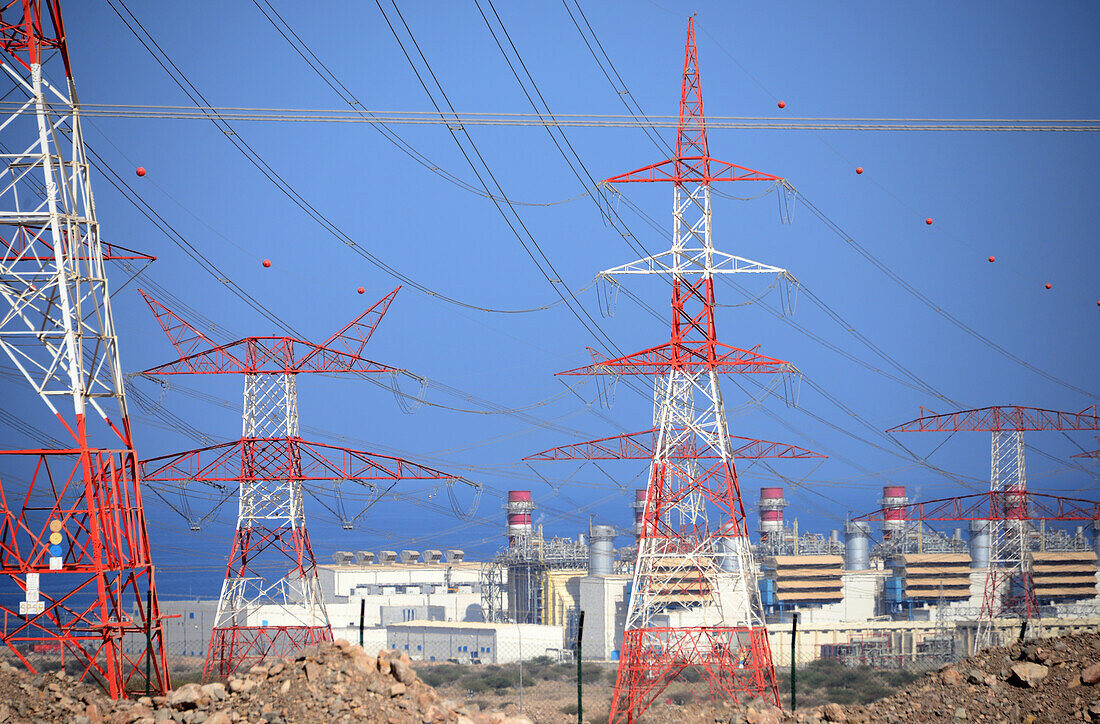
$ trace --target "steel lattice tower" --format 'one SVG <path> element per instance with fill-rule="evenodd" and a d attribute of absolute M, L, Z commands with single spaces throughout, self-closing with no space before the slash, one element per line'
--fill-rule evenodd
<path fill-rule="evenodd" d="M 739 486 L 718 377 L 722 373 L 786 373 L 793 369 L 785 362 L 716 341 L 714 276 L 733 273 L 787 274 L 784 270 L 716 251 L 712 239 L 711 184 L 720 181 L 755 181 L 782 184 L 782 179 L 709 157 L 693 23 L 689 18 L 675 157 L 613 178 L 607 184 L 665 181 L 673 183 L 672 249 L 601 273 L 603 277 L 650 274 L 665 276 L 672 285 L 671 341 L 629 356 L 605 360 L 561 374 L 634 374 L 655 376 L 655 433 L 649 482 L 610 721 L 634 722 L 686 667 L 697 668 L 715 698 L 730 700 L 760 695 L 778 704 L 778 692 Z"/>
<path fill-rule="evenodd" d="M 244 374 L 243 436 L 239 441 L 142 461 L 144 479 L 185 493 L 188 485 L 195 482 L 239 491 L 237 524 L 204 669 L 204 678 L 221 677 L 246 669 L 270 656 L 282 656 L 304 646 L 333 639 L 305 521 L 303 493 L 306 484 L 355 485 L 368 490 L 374 503 L 400 479 L 440 480 L 449 487 L 457 480 L 481 488 L 458 477 L 392 457 L 304 441 L 299 434 L 296 379 L 300 373 L 339 373 L 394 374 L 400 371 L 361 357 L 362 351 L 398 290 L 394 290 L 321 345 L 286 337 L 250 337 L 219 347 L 165 306 L 144 295 L 181 359 L 144 372 L 149 375 L 206 374 Z"/>
<path fill-rule="evenodd" d="M 97 682 L 114 698 L 136 689 L 164 692 L 170 684 L 163 651 L 163 636 L 104 261 L 111 249 L 101 241 L 79 111 L 59 1 L 21 0 L 0 6 L 0 42 L 4 56 L 3 72 L 14 87 L 4 95 L 15 108 L 2 122 L 0 201 L 0 347 L 73 439 L 65 449 L 3 451 L 4 460 L 28 470 L 28 478 L 0 486 L 0 571 L 24 596 L 17 609 L 3 599 L 3 644 L 32 671 L 45 662 L 39 651 L 79 662 L 80 679 Z"/>
<path fill-rule="evenodd" d="M 1022 406 L 997 406 L 938 415 L 929 413 L 886 432 L 936 432 L 985 431 L 991 434 L 990 509 L 987 525 L 990 541 L 990 553 L 973 653 L 996 644 L 994 620 L 1000 618 L 1020 619 L 1028 624 L 1039 616 L 1031 568 L 1029 537 L 1032 529 L 1026 478 L 1024 431 L 1065 430 L 1100 430 L 1100 423 L 1095 405 L 1078 413 L 1062 412 Z"/>

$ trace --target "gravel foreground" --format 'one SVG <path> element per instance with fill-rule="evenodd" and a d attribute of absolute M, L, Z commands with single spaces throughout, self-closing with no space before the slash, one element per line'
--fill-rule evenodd
<path fill-rule="evenodd" d="M 345 722 L 375 722 L 390 724 L 531 724 L 530 720 L 497 712 L 482 712 L 454 700 L 446 700 L 417 678 L 407 654 L 381 650 L 376 656 L 367 654 L 362 648 L 341 640 L 305 649 L 286 659 L 277 659 L 252 668 L 246 675 L 231 678 L 227 683 L 186 684 L 162 697 L 144 697 L 131 701 L 109 699 L 100 689 L 75 682 L 61 673 L 34 675 L 0 661 L 0 723 L 63 722 L 74 724 L 151 724 L 155 722 L 183 722 L 187 724 L 229 724 L 234 721 L 261 724 L 341 724 Z"/>
<path fill-rule="evenodd" d="M 682 721 L 717 722 L 733 724 L 762 724 L 840 722 L 851 724 L 981 724 L 1065 724 L 1075 722 L 1100 723 L 1100 634 L 1089 633 L 1042 639 L 1033 639 L 1007 647 L 990 649 L 975 656 L 946 666 L 888 697 L 869 704 L 842 706 L 834 703 L 791 713 L 758 702 L 738 707 L 686 711 Z"/>
<path fill-rule="evenodd" d="M 70 722 L 74 724 L 151 724 L 155 722 L 183 722 L 187 724 L 227 724 L 234 722 L 269 724 L 380 722 L 387 724 L 531 724 L 529 719 L 500 712 L 478 711 L 476 706 L 444 698 L 418 678 L 406 654 L 386 650 L 372 656 L 342 639 L 258 666 L 226 683 L 187 684 L 163 697 L 142 697 L 134 701 L 112 701 L 96 688 L 73 681 L 62 673 L 33 675 L 0 661 L 0 724 L 20 722 Z M 1100 723 L 1100 634 L 1090 633 L 1030 641 L 988 651 L 940 669 L 894 695 L 870 704 L 842 706 L 835 703 L 791 713 L 757 702 L 736 706 L 684 705 L 670 721 L 727 724 L 764 724 L 840 722 L 851 724 L 891 723 L 902 724 L 960 723 L 1027 724 Z M 642 718 L 655 724 L 665 721 L 669 712 L 655 711 Z"/>

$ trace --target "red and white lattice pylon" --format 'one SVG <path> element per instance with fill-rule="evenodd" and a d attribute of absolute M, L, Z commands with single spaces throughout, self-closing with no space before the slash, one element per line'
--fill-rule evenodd
<path fill-rule="evenodd" d="M 325 483 L 326 490 L 348 484 L 369 501 L 363 512 L 401 480 L 428 480 L 449 488 L 459 481 L 480 492 L 480 487 L 461 478 L 396 458 L 305 441 L 299 435 L 296 380 L 300 373 L 345 373 L 394 374 L 400 371 L 361 357 L 364 347 L 398 290 L 393 291 L 320 346 L 288 337 L 251 337 L 218 346 L 163 305 L 143 294 L 181 357 L 177 361 L 148 370 L 145 375 L 213 374 L 243 374 L 245 380 L 242 437 L 239 441 L 142 461 L 143 476 L 159 492 L 175 491 L 183 493 L 195 482 L 230 492 L 239 490 L 237 524 L 204 669 L 204 678 L 226 677 L 239 670 L 245 670 L 271 656 L 282 656 L 306 645 L 333 640 L 305 520 L 303 492 L 307 486 Z"/>
<path fill-rule="evenodd" d="M 1030 622 L 1039 616 L 1032 575 L 1029 538 L 1034 528 L 1027 490 L 1023 432 L 1028 431 L 1075 431 L 1100 429 L 1095 405 L 1078 413 L 1054 411 L 1037 408 L 1016 406 L 998 406 L 941 414 L 927 414 L 891 429 L 886 432 L 938 432 L 983 431 L 992 433 L 990 494 L 992 503 L 988 524 L 990 552 L 973 653 L 997 644 L 994 619 L 1020 619 L 1031 630 Z"/>
<path fill-rule="evenodd" d="M 0 600 L 3 619 L 2 641 L 8 653 L 32 670 L 59 658 L 83 680 L 100 685 L 114 698 L 132 691 L 163 693 L 169 686 L 161 623 L 104 261 L 112 252 L 100 238 L 72 71 L 59 1 L 21 0 L 0 5 L 0 74 L 9 82 L 4 94 L 9 108 L 0 125 L 0 350 L 57 418 L 71 441 L 54 449 L 10 450 L 0 453 L 5 479 L 0 487 L 0 578 L 10 589 Z"/>
<path fill-rule="evenodd" d="M 711 184 L 721 181 L 751 181 L 782 185 L 781 178 L 713 159 L 709 156 L 693 24 L 689 18 L 675 157 L 605 181 L 609 184 L 664 181 L 673 183 L 673 230 L 671 250 L 603 272 L 600 276 L 663 275 L 672 285 L 671 341 L 626 357 L 602 360 L 562 374 L 650 375 L 655 378 L 655 425 L 650 474 L 610 722 L 634 722 L 686 667 L 698 671 L 713 697 L 734 701 L 759 695 L 778 704 L 778 692 L 744 511 L 718 377 L 721 373 L 788 373 L 794 369 L 785 362 L 716 341 L 714 278 L 720 274 L 750 273 L 787 276 L 784 270 L 717 251 L 712 241 Z"/>

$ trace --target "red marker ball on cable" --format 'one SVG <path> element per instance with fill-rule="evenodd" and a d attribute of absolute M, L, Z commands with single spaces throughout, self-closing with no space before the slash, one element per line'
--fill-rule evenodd
<path fill-rule="evenodd" d="M 779 101 L 777 104 L 778 108 L 782 109 L 785 108 L 785 101 Z"/>
<path fill-rule="evenodd" d="M 365 293 L 365 288 L 361 286 L 357 288 L 357 293 L 361 295 Z"/>
<path fill-rule="evenodd" d="M 264 259 L 262 262 L 262 266 L 266 268 L 270 268 L 271 266 L 271 261 L 268 259 Z"/>
<path fill-rule="evenodd" d="M 863 167 L 860 166 L 856 168 L 856 173 L 858 174 L 862 174 L 863 172 Z"/>
<path fill-rule="evenodd" d="M 135 172 L 138 177 L 144 177 L 146 174 L 146 170 L 144 167 L 138 166 L 140 167 L 137 167 Z"/>
<path fill-rule="evenodd" d="M 925 221 L 926 225 L 931 225 L 933 224 L 933 220 L 930 216 L 929 218 L 926 218 Z"/>
<path fill-rule="evenodd" d="M 987 260 L 991 263 L 995 262 L 995 256 L 989 256 Z"/>
<path fill-rule="evenodd" d="M 1050 283 L 1046 283 L 1045 286 L 1046 289 L 1049 290 L 1052 288 L 1052 284 Z"/>

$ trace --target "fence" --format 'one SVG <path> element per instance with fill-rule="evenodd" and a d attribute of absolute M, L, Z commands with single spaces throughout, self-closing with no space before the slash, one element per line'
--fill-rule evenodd
<path fill-rule="evenodd" d="M 977 624 L 969 616 L 951 621 L 798 622 L 797 631 L 791 619 L 768 623 L 771 652 L 783 706 L 791 707 L 791 679 L 795 679 L 798 709 L 834 702 L 843 704 L 866 703 L 887 696 L 920 677 L 922 673 L 969 655 Z M 617 662 L 583 662 L 579 670 L 570 645 L 549 648 L 545 640 L 518 636 L 497 638 L 476 655 L 462 651 L 462 656 L 430 659 L 435 648 L 410 646 L 408 652 L 420 677 L 457 706 L 471 706 L 525 716 L 538 724 L 571 724 L 578 721 L 578 683 L 584 722 L 606 722 L 617 673 Z M 688 668 L 666 687 L 647 713 L 646 722 L 683 722 L 698 719 L 698 708 L 707 706 L 708 692 L 703 672 Z M 201 679 L 206 642 L 193 636 L 165 641 L 168 663 L 174 686 Z M 1035 620 L 1023 633 L 1029 637 L 1100 630 L 1100 616 L 1082 607 L 1077 616 L 1048 617 Z M 51 643 L 21 645 L 20 652 L 39 672 L 64 668 L 78 675 L 80 662 Z M 995 628 L 999 644 L 1011 643 L 1021 635 L 1020 621 L 1005 620 Z M 132 659 L 141 661 L 145 638 L 129 636 L 123 644 Z M 5 660 L 16 663 L 10 651 L 0 654 Z M 383 647 L 367 642 L 367 649 Z M 501 631 L 517 626 L 502 624 Z"/>

